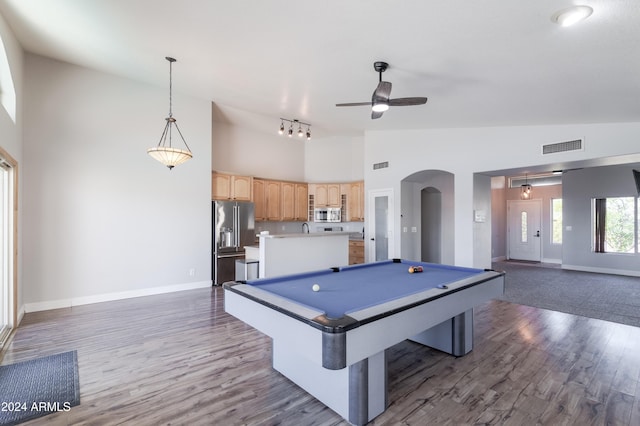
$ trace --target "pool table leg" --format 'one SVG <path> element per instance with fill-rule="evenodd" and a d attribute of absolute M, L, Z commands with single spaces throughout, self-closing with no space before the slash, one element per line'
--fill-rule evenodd
<path fill-rule="evenodd" d="M 278 371 L 337 413 L 354 425 L 364 425 L 386 410 L 387 404 L 387 371 L 385 350 L 370 357 L 338 370 L 332 370 L 324 368 L 317 363 L 311 361 L 306 356 L 291 349 L 290 345 L 273 339 L 273 367 Z"/>
<path fill-rule="evenodd" d="M 473 309 L 470 309 L 414 336 L 410 339 L 417 342 L 450 354 L 456 356 L 463 356 L 470 352 L 473 348 Z"/>
<path fill-rule="evenodd" d="M 388 404 L 387 391 L 387 369 L 386 351 L 382 351 L 375 355 L 349 366 L 349 422 L 355 425 L 363 425 L 370 421 L 385 410 Z"/>

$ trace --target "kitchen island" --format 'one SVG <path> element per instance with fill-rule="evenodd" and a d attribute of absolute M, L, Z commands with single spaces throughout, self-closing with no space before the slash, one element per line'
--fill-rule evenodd
<path fill-rule="evenodd" d="M 349 232 L 326 232 L 324 233 L 269 234 L 259 234 L 259 278 L 265 278 L 286 275 L 348 265 L 349 261 Z"/>

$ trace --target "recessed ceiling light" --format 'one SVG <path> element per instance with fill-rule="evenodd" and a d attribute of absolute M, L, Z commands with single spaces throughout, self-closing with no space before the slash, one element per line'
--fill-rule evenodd
<path fill-rule="evenodd" d="M 588 6 L 580 5 L 561 10 L 553 14 L 551 17 L 552 22 L 557 23 L 564 27 L 572 25 L 585 19 L 589 17 L 593 13 L 593 9 Z"/>

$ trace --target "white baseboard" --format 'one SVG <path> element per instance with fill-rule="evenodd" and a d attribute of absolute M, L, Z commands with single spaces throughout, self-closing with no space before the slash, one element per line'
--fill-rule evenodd
<path fill-rule="evenodd" d="M 120 292 L 95 295 L 41 302 L 29 303 L 25 304 L 21 311 L 23 313 L 42 311 L 96 303 L 125 299 L 188 290 L 211 287 L 212 281 L 202 281 L 183 284 L 179 284 Z"/>
<path fill-rule="evenodd" d="M 562 264 L 562 259 L 561 259 L 543 258 L 541 262 L 543 263 L 558 264 Z"/>
<path fill-rule="evenodd" d="M 498 262 L 507 260 L 506 259 L 506 256 L 500 256 L 496 257 L 495 257 L 490 261 L 494 262 Z"/>
<path fill-rule="evenodd" d="M 564 269 L 578 271 L 598 273 L 618 275 L 629 276 L 640 277 L 640 271 L 615 269 L 594 267 L 583 266 L 577 265 L 572 265 L 562 264 L 560 269 Z"/>

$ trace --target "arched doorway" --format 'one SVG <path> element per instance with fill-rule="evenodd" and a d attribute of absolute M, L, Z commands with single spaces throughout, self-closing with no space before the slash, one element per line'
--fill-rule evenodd
<path fill-rule="evenodd" d="M 408 176 L 401 181 L 401 206 L 402 210 L 401 239 L 402 257 L 406 259 L 419 260 L 435 263 L 454 264 L 455 258 L 454 235 L 454 174 L 440 170 L 424 170 Z"/>
<path fill-rule="evenodd" d="M 436 263 L 441 263 L 441 245 L 442 223 L 442 194 L 438 189 L 431 187 L 425 187 L 421 192 L 421 260 L 425 262 Z"/>

